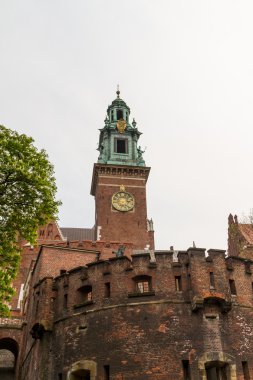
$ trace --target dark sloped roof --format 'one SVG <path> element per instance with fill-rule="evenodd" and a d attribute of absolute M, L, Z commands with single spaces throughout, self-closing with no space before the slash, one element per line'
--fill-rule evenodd
<path fill-rule="evenodd" d="M 95 239 L 95 229 L 93 228 L 75 228 L 69 227 L 71 228 L 64 227 L 60 227 L 62 233 L 65 238 L 70 241 L 76 240 L 81 241 L 86 240 L 90 240 L 94 241 Z"/>

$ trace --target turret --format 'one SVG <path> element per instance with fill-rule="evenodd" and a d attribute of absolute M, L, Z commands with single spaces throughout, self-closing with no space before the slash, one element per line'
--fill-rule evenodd
<path fill-rule="evenodd" d="M 129 121 L 130 115 L 130 109 L 126 103 L 120 97 L 120 92 L 118 89 L 116 99 L 108 106 L 104 127 L 100 129 L 99 144 L 98 149 L 100 153 L 97 162 L 94 166 L 91 188 L 91 193 L 95 198 L 95 228 L 97 241 L 111 242 L 125 246 L 132 243 L 133 249 L 154 249 L 154 240 L 153 221 L 147 219 L 146 194 L 146 183 L 148 179 L 150 168 L 145 166 L 145 162 L 142 156 L 144 152 L 138 144 L 138 140 L 141 134 L 137 127 L 137 123 L 134 119 L 131 125 Z"/>
<path fill-rule="evenodd" d="M 99 144 L 98 149 L 100 153 L 98 160 L 98 163 L 114 164 L 116 165 L 121 164 L 135 166 L 146 166 L 142 156 L 144 152 L 138 144 L 138 140 L 141 134 L 138 129 L 136 121 L 133 118 L 132 125 L 129 121 L 130 113 L 130 109 L 125 102 L 125 101 L 120 98 L 120 92 L 118 89 L 117 94 L 117 98 L 108 106 L 107 113 L 104 123 L 104 127 L 100 131 Z"/>

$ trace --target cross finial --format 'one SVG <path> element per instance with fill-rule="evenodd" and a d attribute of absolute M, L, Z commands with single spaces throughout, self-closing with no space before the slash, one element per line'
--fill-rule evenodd
<path fill-rule="evenodd" d="M 120 93 L 119 86 L 120 85 L 117 85 L 117 89 L 116 94 L 117 94 L 117 98 L 119 98 Z"/>

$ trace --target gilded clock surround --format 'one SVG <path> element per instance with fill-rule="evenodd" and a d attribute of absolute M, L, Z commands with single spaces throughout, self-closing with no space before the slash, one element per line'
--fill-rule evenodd
<path fill-rule="evenodd" d="M 126 212 L 133 210 L 135 203 L 135 201 L 133 195 L 128 192 L 125 191 L 125 189 L 124 185 L 121 185 L 120 187 L 120 191 L 113 194 L 112 199 L 112 204 L 113 208 L 117 210 L 117 211 Z"/>

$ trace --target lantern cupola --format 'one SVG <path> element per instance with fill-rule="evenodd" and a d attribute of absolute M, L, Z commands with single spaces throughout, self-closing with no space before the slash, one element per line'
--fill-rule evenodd
<path fill-rule="evenodd" d="M 107 107 L 107 114 L 104 123 L 104 127 L 100 131 L 99 144 L 98 149 L 100 153 L 98 160 L 98 163 L 111 164 L 119 165 L 117 164 L 136 166 L 146 166 L 142 156 L 144 152 L 138 144 L 138 140 L 141 134 L 137 127 L 137 124 L 134 118 L 132 123 L 129 122 L 130 118 L 130 109 L 124 100 L 120 98 L 119 88 L 116 93 L 117 95 L 116 99 Z"/>

